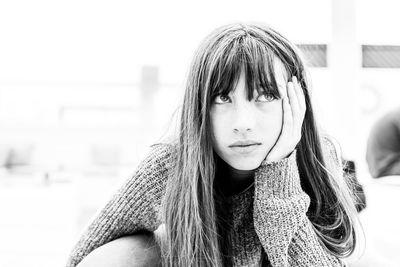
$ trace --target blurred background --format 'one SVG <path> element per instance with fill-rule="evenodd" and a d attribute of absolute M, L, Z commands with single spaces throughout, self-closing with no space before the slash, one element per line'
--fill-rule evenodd
<path fill-rule="evenodd" d="M 299 46 L 307 59 L 312 82 L 312 97 L 321 128 L 336 138 L 341 145 L 343 157 L 355 163 L 358 178 L 366 191 L 367 207 L 360 215 L 366 232 L 366 253 L 359 259 L 354 261 L 353 266 L 400 266 L 400 233 L 399 229 L 400 177 L 390 177 L 377 180 L 370 177 L 365 159 L 367 137 L 372 125 L 385 113 L 400 106 L 400 45 L 398 1 L 378 0 L 236 1 L 154 1 L 95 1 L 89 0 L 51 1 L 1 0 L 0 5 L 0 266 L 63 266 L 69 253 L 80 234 L 99 208 L 103 206 L 122 181 L 130 177 L 152 143 L 156 142 L 165 132 L 182 98 L 184 82 L 192 56 L 199 43 L 211 30 L 223 24 L 239 21 L 267 23 Z"/>

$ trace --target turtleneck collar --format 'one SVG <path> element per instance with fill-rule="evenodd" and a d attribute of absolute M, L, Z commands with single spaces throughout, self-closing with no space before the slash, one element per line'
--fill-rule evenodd
<path fill-rule="evenodd" d="M 223 160 L 216 154 L 216 160 L 217 166 L 216 177 L 217 181 L 223 194 L 228 197 L 231 196 L 236 195 L 248 188 L 254 181 L 254 176 L 255 170 L 239 170 L 234 168 L 227 163 Z"/>

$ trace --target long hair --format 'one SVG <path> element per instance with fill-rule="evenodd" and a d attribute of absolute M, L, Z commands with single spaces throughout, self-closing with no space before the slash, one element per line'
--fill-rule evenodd
<path fill-rule="evenodd" d="M 322 140 L 315 121 L 309 93 L 309 87 L 303 60 L 297 48 L 279 33 L 264 25 L 238 23 L 223 26 L 217 29 L 204 39 L 196 52 L 188 74 L 177 136 L 175 142 L 176 151 L 175 166 L 169 178 L 163 201 L 162 214 L 165 221 L 166 238 L 162 248 L 163 257 L 163 266 L 185 267 L 190 266 L 226 266 L 224 251 L 228 237 L 223 233 L 218 212 L 218 197 L 215 180 L 217 163 L 211 139 L 210 109 L 213 98 L 218 94 L 227 95 L 234 87 L 243 69 L 245 74 L 248 98 L 252 99 L 253 90 L 263 90 L 276 97 L 280 97 L 275 78 L 273 61 L 277 58 L 284 64 L 288 77 L 296 76 L 301 84 L 306 100 L 306 112 L 302 127 L 302 136 L 297 148 L 297 161 L 302 187 L 312 200 L 307 214 L 322 245 L 332 254 L 338 257 L 346 257 L 352 254 L 356 246 L 357 217 L 353 195 L 347 184 L 343 180 L 342 173 L 335 172 L 329 165 L 324 157 Z"/>

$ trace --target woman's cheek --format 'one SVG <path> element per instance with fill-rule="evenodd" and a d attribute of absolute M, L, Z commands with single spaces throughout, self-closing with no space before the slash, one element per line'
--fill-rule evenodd
<path fill-rule="evenodd" d="M 271 120 L 278 121 L 282 119 L 282 106 L 278 104 L 280 103 L 276 101 L 273 103 L 271 103 L 265 104 L 259 107 L 260 112 L 265 119 L 267 120 Z"/>
<path fill-rule="evenodd" d="M 270 139 L 276 140 L 279 135 L 280 132 L 282 127 L 282 109 L 280 105 L 274 103 L 274 105 L 269 105 L 262 108 L 261 112 L 262 120 L 261 118 L 262 124 L 260 128 L 261 128 L 263 132 L 263 136 L 267 136 L 269 140 Z"/>
<path fill-rule="evenodd" d="M 260 102 L 258 103 L 258 107 L 263 110 L 276 112 L 280 110 L 281 112 L 282 110 L 282 101 L 281 99 L 277 99 L 270 102 Z"/>
<path fill-rule="evenodd" d="M 227 116 L 225 116 L 219 112 L 214 112 L 211 116 L 211 130 L 213 141 L 214 148 L 217 148 L 225 146 L 224 145 L 225 140 L 224 135 L 226 137 L 229 132 L 229 121 Z"/>

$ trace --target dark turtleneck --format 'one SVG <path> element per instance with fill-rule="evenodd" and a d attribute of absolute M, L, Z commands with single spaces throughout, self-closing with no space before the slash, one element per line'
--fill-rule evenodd
<path fill-rule="evenodd" d="M 223 160 L 214 152 L 214 157 L 216 160 L 216 170 L 215 183 L 217 195 L 216 198 L 216 209 L 218 216 L 217 225 L 219 236 L 219 241 L 221 250 L 223 257 L 224 266 L 233 266 L 232 259 L 232 252 L 231 241 L 227 238 L 232 227 L 231 201 L 227 201 L 229 197 L 236 195 L 245 190 L 254 182 L 254 170 L 239 170 L 232 167 Z"/>
<path fill-rule="evenodd" d="M 239 170 L 234 168 L 228 164 L 223 160 L 215 153 L 217 165 L 216 175 L 217 183 L 224 196 L 228 197 L 234 195 L 238 194 L 243 191 L 247 189 L 254 181 L 254 174 L 255 170 Z"/>

